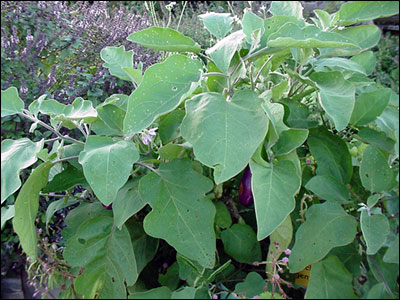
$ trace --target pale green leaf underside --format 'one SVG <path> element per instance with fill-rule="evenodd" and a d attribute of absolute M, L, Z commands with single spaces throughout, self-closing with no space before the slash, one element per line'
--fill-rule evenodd
<path fill-rule="evenodd" d="M 124 80 L 130 81 L 130 77 L 122 68 L 129 67 L 133 68 L 133 50 L 125 51 L 124 45 L 119 47 L 106 47 L 101 50 L 100 55 L 104 62 L 103 66 L 109 69 L 110 74 Z"/>
<path fill-rule="evenodd" d="M 130 135 L 139 132 L 152 124 L 156 118 L 175 109 L 193 90 L 200 78 L 200 70 L 202 67 L 201 62 L 182 55 L 171 55 L 162 63 L 156 64 L 147 69 L 140 85 L 131 95 L 128 100 L 128 106 L 123 126 L 125 135 Z"/>
<path fill-rule="evenodd" d="M 264 138 L 268 129 L 268 119 L 261 107 L 261 99 L 253 92 L 249 90 L 236 92 L 230 102 L 226 101 L 224 97 L 220 94 L 214 93 L 203 93 L 193 98 L 186 102 L 186 115 L 181 126 L 181 134 L 183 138 L 193 145 L 195 155 L 198 160 L 205 165 L 214 168 L 214 179 L 217 184 L 226 181 L 239 173 L 248 163 L 258 146 Z"/>
<path fill-rule="evenodd" d="M 1 117 L 3 117 L 19 113 L 21 113 L 24 108 L 24 103 L 20 97 L 19 97 L 17 88 L 13 87 L 11 87 L 6 90 L 2 90 L 1 93 Z"/>
<path fill-rule="evenodd" d="M 210 12 L 208 13 L 199 15 L 198 17 L 202 20 L 205 26 L 210 33 L 218 39 L 224 38 L 227 34 L 231 31 L 232 27 L 233 18 L 231 17 L 230 13 L 220 13 Z"/>
<path fill-rule="evenodd" d="M 39 206 L 39 193 L 43 187 L 45 187 L 48 181 L 48 175 L 53 163 L 47 162 L 38 166 L 31 174 L 21 189 L 15 202 L 14 208 L 15 210 L 15 215 L 13 221 L 13 230 L 17 233 L 23 250 L 32 260 L 36 260 L 38 255 L 37 242 L 37 234 L 35 225 L 35 221 Z"/>
<path fill-rule="evenodd" d="M 355 103 L 355 86 L 344 78 L 340 72 L 332 71 L 334 72 L 318 72 L 314 73 L 309 77 L 314 81 L 315 81 L 320 91 L 319 96 L 319 100 L 322 107 L 328 115 L 333 121 L 337 130 L 340 131 L 346 128 L 350 120 Z"/>
<path fill-rule="evenodd" d="M 257 239 L 262 240 L 271 234 L 285 219 L 295 208 L 295 201 L 294 196 L 297 192 L 301 183 L 301 179 L 297 173 L 295 165 L 290 160 L 282 160 L 265 167 L 257 164 L 251 161 L 250 166 L 252 177 L 251 183 L 254 198 L 257 223 Z"/>
<path fill-rule="evenodd" d="M 26 138 L 21 138 L 23 139 L 13 140 L 7 139 L 2 141 L 1 146 L 1 204 L 21 186 L 21 181 L 19 177 L 20 171 L 34 164 L 37 160 L 36 154 L 43 148 L 43 141 L 39 142 L 33 142 Z"/>
<path fill-rule="evenodd" d="M 85 269 L 82 274 L 77 277 L 74 282 L 77 292 L 88 298 L 93 298 L 97 293 L 101 299 L 121 298 L 126 298 L 126 289 L 124 283 L 125 280 L 128 285 L 133 285 L 138 277 L 136 262 L 130 237 L 126 227 L 122 227 L 122 230 L 118 230 L 113 224 L 113 218 L 108 216 L 96 216 L 86 220 L 80 225 L 74 235 L 67 240 L 64 256 L 66 260 L 71 267 L 82 267 Z"/>
<path fill-rule="evenodd" d="M 322 261 L 317 263 L 312 266 L 311 271 L 310 280 L 306 292 L 305 299 L 355 299 L 357 298 L 353 291 L 352 282 L 353 276 L 345 267 L 338 257 L 331 255 Z"/>
<path fill-rule="evenodd" d="M 211 58 L 219 69 L 224 73 L 227 72 L 231 61 L 242 40 L 247 36 L 240 30 L 229 35 L 217 43 L 211 48 L 207 49 L 206 54 L 210 55 Z"/>
<path fill-rule="evenodd" d="M 123 186 L 128 179 L 133 165 L 139 158 L 139 154 L 135 146 L 132 142 L 124 141 L 115 142 L 112 138 L 101 136 L 89 136 L 86 142 L 84 150 L 79 154 L 79 162 L 83 167 L 84 174 L 87 181 L 97 196 L 103 204 L 108 205 L 114 201 L 117 195 L 118 190 Z"/>
<path fill-rule="evenodd" d="M 60 108 L 62 104 L 61 103 L 57 104 L 57 111 L 55 117 L 54 115 L 54 120 L 59 121 L 75 121 L 84 120 L 84 122 L 89 123 L 94 122 L 97 117 L 97 112 L 94 108 L 91 101 L 82 99 L 81 97 L 77 97 L 73 103 L 65 106 L 61 114 L 58 114 Z M 41 110 L 44 103 L 52 100 L 43 101 L 41 105 Z"/>
<path fill-rule="evenodd" d="M 168 163 L 162 164 L 158 170 L 160 176 L 154 173 L 149 174 L 142 178 L 139 184 L 139 193 L 142 199 L 150 204 L 152 210 L 146 217 L 144 221 L 144 226 L 145 232 L 151 236 L 164 239 L 180 253 L 191 259 L 198 261 L 201 265 L 207 268 L 214 268 L 215 260 L 215 241 L 214 224 L 215 208 L 211 201 L 204 197 L 205 193 L 212 189 L 212 183 L 209 179 L 194 171 L 189 160 L 183 159 L 176 159 Z"/>
<path fill-rule="evenodd" d="M 296 233 L 296 239 L 290 256 L 289 266 L 291 274 L 301 271 L 307 266 L 325 257 L 332 248 L 346 245 L 352 242 L 356 234 L 357 223 L 354 217 L 347 214 L 339 204 L 328 202 L 321 204 L 314 204 L 306 211 L 306 221 L 298 229 Z"/>
<path fill-rule="evenodd" d="M 367 211 L 364 209 L 361 213 L 360 224 L 361 222 L 361 230 L 363 234 L 366 243 L 367 249 L 367 255 L 373 255 L 377 253 L 384 243 L 389 232 L 390 228 L 388 218 L 384 215 L 369 215 Z"/>
<path fill-rule="evenodd" d="M 364 187 L 372 192 L 381 192 L 385 190 L 387 186 L 391 184 L 393 175 L 392 171 L 389 166 L 387 160 L 382 152 L 373 146 L 370 145 L 364 150 L 361 165 L 359 171 L 362 184 Z"/>
<path fill-rule="evenodd" d="M 357 62 L 348 59 L 337 57 L 333 58 L 325 58 L 319 59 L 314 62 L 313 63 L 314 66 L 319 67 L 328 67 L 333 70 L 338 71 L 344 70 L 354 72 L 360 73 L 366 75 L 366 71 L 364 67 Z"/>
<path fill-rule="evenodd" d="M 379 18 L 391 16 L 399 13 L 399 5 L 398 1 L 355 1 L 351 3 L 347 3 L 343 4 L 338 12 L 339 16 L 338 24 L 342 26 L 346 26 L 354 24 L 368 21 Z"/>
<path fill-rule="evenodd" d="M 277 16 L 292 16 L 302 20 L 303 17 L 303 8 L 300 2 L 298 1 L 272 1 L 271 6 L 269 10 L 272 15 Z"/>
<path fill-rule="evenodd" d="M 170 28 L 150 27 L 134 33 L 130 34 L 127 39 L 132 42 L 139 44 L 148 48 L 157 50 L 175 52 L 191 52 L 198 53 L 201 51 L 201 47 L 195 42 L 190 38 L 185 36 L 177 31 Z"/>
<path fill-rule="evenodd" d="M 5 206 L 1 207 L 1 229 L 2 231 L 4 227 L 6 223 L 6 222 L 14 217 L 15 213 L 14 205 L 7 205 L 9 206 Z"/>
<path fill-rule="evenodd" d="M 280 28 L 278 31 L 270 35 L 267 44 L 268 47 L 287 48 L 324 48 L 347 47 L 359 48 L 352 40 L 333 32 L 328 32 L 322 31 L 317 27 L 312 25 L 302 28 L 293 23 L 288 23 Z"/>

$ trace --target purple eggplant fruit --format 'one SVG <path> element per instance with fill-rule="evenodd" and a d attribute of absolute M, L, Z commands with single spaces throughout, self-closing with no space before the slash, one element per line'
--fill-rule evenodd
<path fill-rule="evenodd" d="M 240 183 L 239 190 L 239 195 L 240 203 L 245 206 L 249 206 L 250 205 L 254 202 L 253 197 L 251 185 L 251 179 L 252 175 L 249 166 L 247 166 L 244 172 Z"/>
<path fill-rule="evenodd" d="M 111 204 L 107 206 L 103 204 L 101 205 L 108 210 L 111 210 L 112 208 L 112 202 Z"/>

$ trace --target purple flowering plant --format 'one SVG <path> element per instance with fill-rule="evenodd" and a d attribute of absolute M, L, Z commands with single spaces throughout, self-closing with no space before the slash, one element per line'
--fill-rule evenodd
<path fill-rule="evenodd" d="M 1 117 L 19 116 L 51 133 L 52 137 L 33 141 L 27 137 L 2 140 L 1 197 L 23 251 L 29 257 L 28 268 L 32 279 L 41 278 L 51 286 L 60 286 L 59 298 L 175 298 L 238 299 L 285 298 L 369 298 L 377 289 L 389 298 L 398 294 L 398 206 L 398 105 L 395 92 L 370 80 L 375 55 L 369 50 L 379 42 L 380 32 L 376 26 L 356 24 L 399 12 L 396 2 L 377 2 L 372 9 L 367 2 L 346 2 L 335 15 L 316 10 L 314 18 L 304 19 L 300 2 L 271 2 L 264 19 L 246 9 L 235 30 L 231 13 L 203 13 L 200 18 L 216 43 L 205 50 L 193 39 L 172 28 L 154 26 L 130 33 L 122 45 L 104 45 L 99 54 L 104 68 L 111 75 L 132 85 L 132 91 L 109 95 L 97 103 L 75 96 L 71 103 L 64 103 L 43 95 L 35 99 L 28 105 L 20 98 L 21 90 L 13 86 L 1 91 Z M 37 230 L 38 224 L 35 220 L 39 207 L 46 210 L 46 228 L 57 210 L 70 209 L 57 242 L 50 230 Z M 163 52 L 163 60 L 146 68 L 134 62 L 135 53 L 128 43 Z M 20 178 L 20 170 L 33 169 L 27 178 Z M 351 153 L 352 146 L 362 150 Z"/>

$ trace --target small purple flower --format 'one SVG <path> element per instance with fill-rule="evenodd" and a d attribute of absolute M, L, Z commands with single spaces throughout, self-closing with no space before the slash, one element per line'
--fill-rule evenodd
<path fill-rule="evenodd" d="M 257 294 L 255 297 L 254 295 L 252 299 L 259 299 L 259 296 Z"/>
<path fill-rule="evenodd" d="M 164 262 L 162 265 L 163 270 L 164 269 L 167 269 L 168 267 L 168 263 Z"/>
<path fill-rule="evenodd" d="M 274 274 L 273 277 L 275 280 L 280 280 L 280 278 L 279 274 Z"/>
<path fill-rule="evenodd" d="M 142 133 L 142 138 L 141 136 L 142 141 L 145 145 L 149 145 L 151 142 L 153 138 L 156 134 L 156 132 L 157 128 L 153 128 L 149 130 L 144 130 Z"/>
<path fill-rule="evenodd" d="M 309 158 L 307 158 L 306 161 L 307 164 L 311 164 L 309 163 L 311 162 Z"/>
<path fill-rule="evenodd" d="M 287 249 L 283 252 L 287 255 L 290 255 L 291 254 L 291 250 L 289 249 Z"/>
<path fill-rule="evenodd" d="M 283 257 L 282 260 L 283 263 L 287 264 L 289 262 L 289 258 L 285 257 Z"/>
<path fill-rule="evenodd" d="M 217 294 L 213 294 L 212 299 L 218 299 L 218 295 Z"/>
<path fill-rule="evenodd" d="M 51 246 L 53 250 L 57 250 L 57 245 L 56 244 L 52 244 L 52 246 Z"/>

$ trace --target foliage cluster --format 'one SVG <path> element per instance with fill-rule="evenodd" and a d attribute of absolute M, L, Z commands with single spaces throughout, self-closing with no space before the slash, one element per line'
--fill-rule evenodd
<path fill-rule="evenodd" d="M 61 286 L 60 298 L 112 298 L 215 299 L 300 297 L 306 285 L 305 299 L 398 297 L 399 248 L 399 94 L 369 78 L 375 69 L 376 58 L 371 49 L 378 44 L 382 34 L 376 26 L 355 24 L 399 13 L 399 3 L 390 1 L 345 3 L 335 14 L 316 9 L 314 18 L 304 19 L 300 2 L 275 1 L 270 5 L 268 18 L 263 18 L 246 9 L 236 31 L 230 13 L 207 13 L 200 16 L 205 27 L 216 40 L 216 44 L 205 50 L 190 37 L 170 28 L 152 27 L 130 34 L 127 41 L 164 53 L 163 60 L 144 71 L 133 63 L 133 53 L 122 46 L 106 46 L 99 54 L 110 74 L 137 87 L 129 94 L 113 94 L 99 104 L 78 97 L 69 105 L 42 95 L 26 106 L 14 86 L 1 91 L 1 117 L 16 115 L 48 130 L 56 138 L 33 141 L 27 138 L 2 140 L 1 201 L 15 203 L 2 208 L 2 222 L 10 219 L 28 259 L 28 268 L 34 283 L 45 281 L 49 287 Z M 35 226 L 40 199 L 47 201 L 46 227 L 58 209 L 73 207 L 66 218 L 61 240 L 48 246 L 48 234 Z M 29 177 L 21 183 L 20 171 L 33 167 Z M 81 137 L 71 137 L 67 130 L 79 130 Z M 48 123 L 39 118 L 43 115 L 48 117 Z"/>

